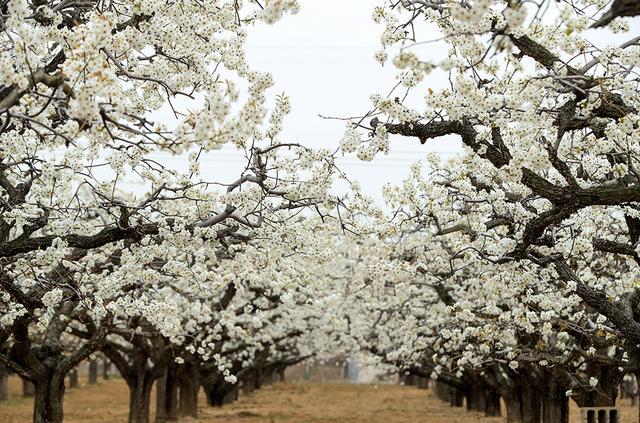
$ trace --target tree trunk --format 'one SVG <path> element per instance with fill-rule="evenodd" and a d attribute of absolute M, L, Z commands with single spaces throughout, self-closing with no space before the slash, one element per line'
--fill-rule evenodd
<path fill-rule="evenodd" d="M 95 384 L 97 383 L 98 377 L 98 364 L 97 360 L 93 359 L 95 360 L 89 360 L 88 373 L 88 382 L 90 385 Z"/>
<path fill-rule="evenodd" d="M 285 372 L 286 368 L 282 368 L 278 370 L 278 380 L 281 382 L 285 382 Z"/>
<path fill-rule="evenodd" d="M 416 376 L 413 374 L 409 374 L 404 377 L 404 382 L 405 386 L 416 386 L 417 384 L 417 376 Z"/>
<path fill-rule="evenodd" d="M 506 408 L 506 415 L 507 423 L 539 423 L 541 419 L 541 409 L 540 394 L 534 391 L 530 384 L 526 383 L 516 383 L 513 389 L 508 390 L 504 397 Z"/>
<path fill-rule="evenodd" d="M 273 382 L 273 378 L 274 368 L 270 366 L 267 366 L 261 370 L 261 384 L 264 385 L 268 385 L 272 383 Z"/>
<path fill-rule="evenodd" d="M 255 370 L 255 389 L 257 390 L 261 388 L 263 384 L 264 380 L 264 373 L 262 368 L 258 366 Z M 236 394 L 236 398 L 235 398 L 237 401 L 237 391 Z"/>
<path fill-rule="evenodd" d="M 221 384 L 219 376 L 213 373 L 205 373 L 201 375 L 201 383 L 206 395 L 207 403 L 209 406 L 213 406 L 218 407 L 222 405 L 222 395 L 220 391 Z"/>
<path fill-rule="evenodd" d="M 484 408 L 485 416 L 490 417 L 496 417 L 501 415 L 500 396 L 496 391 L 492 390 L 488 390 L 485 396 L 485 404 Z"/>
<path fill-rule="evenodd" d="M 449 386 L 439 381 L 436 381 L 434 387 L 434 393 L 438 399 L 439 399 L 444 402 L 450 402 L 450 399 Z"/>
<path fill-rule="evenodd" d="M 207 398 L 207 405 L 215 407 L 219 407 L 223 405 L 223 395 L 219 395 L 217 391 L 215 390 L 209 390 L 205 389 L 206 394 Z"/>
<path fill-rule="evenodd" d="M 506 423 L 525 423 L 525 418 L 523 412 L 523 405 L 522 398 L 519 391 L 514 391 L 511 395 L 504 397 L 505 404 L 506 408 Z"/>
<path fill-rule="evenodd" d="M 523 381 L 524 383 L 520 386 L 522 402 L 523 423 L 537 423 L 541 420 L 542 402 L 540 393 L 533 388 L 527 381 Z"/>
<path fill-rule="evenodd" d="M 104 358 L 103 361 L 102 376 L 104 380 L 109 380 L 110 377 L 111 363 L 107 358 Z"/>
<path fill-rule="evenodd" d="M 8 372 L 3 371 L 0 375 L 0 401 L 5 401 L 9 399 L 9 376 Z"/>
<path fill-rule="evenodd" d="M 248 395 L 250 395 L 255 390 L 256 386 L 256 378 L 257 376 L 255 372 L 256 371 L 250 370 L 244 376 L 242 380 L 243 394 Z"/>
<path fill-rule="evenodd" d="M 568 417 L 569 407 L 568 398 L 564 390 L 559 387 L 552 382 L 544 391 L 542 398 L 542 423 L 568 423 Z"/>
<path fill-rule="evenodd" d="M 467 402 L 467 411 L 476 411 L 483 412 L 485 411 L 487 391 L 483 387 L 476 385 L 468 387 L 465 393 L 465 398 Z"/>
<path fill-rule="evenodd" d="M 197 418 L 198 414 L 198 394 L 200 386 L 199 375 L 198 369 L 195 365 L 191 364 L 185 367 L 179 380 L 180 396 L 179 394 L 180 416 L 183 417 L 189 416 L 190 417 Z"/>
<path fill-rule="evenodd" d="M 231 404 L 232 403 L 238 400 L 238 390 L 239 392 L 237 385 L 234 385 L 229 391 L 229 392 L 224 395 L 223 400 L 223 405 Z"/>
<path fill-rule="evenodd" d="M 23 397 L 33 397 L 35 393 L 35 388 L 34 384 L 30 381 L 26 379 L 22 379 Z"/>
<path fill-rule="evenodd" d="M 434 392 L 437 397 L 444 402 L 448 402 L 450 406 L 455 407 L 462 407 L 464 403 L 465 396 L 463 391 L 453 386 L 447 384 L 440 381 L 436 381 L 434 387 Z"/>
<path fill-rule="evenodd" d="M 152 383 L 148 377 L 144 376 L 133 379 L 131 382 L 128 381 L 130 392 L 129 414 L 128 423 L 149 423 L 150 396 Z"/>
<path fill-rule="evenodd" d="M 450 406 L 455 407 L 463 407 L 464 403 L 465 396 L 463 391 L 454 387 L 452 387 L 450 393 L 450 401 L 449 399 Z"/>
<path fill-rule="evenodd" d="M 232 384 L 224 381 L 221 375 L 213 372 L 209 373 L 204 372 L 200 379 L 206 394 L 208 405 L 218 407 L 235 401 L 238 397 L 238 384 Z"/>
<path fill-rule="evenodd" d="M 175 366 L 170 366 L 165 371 L 164 375 L 156 381 L 156 422 L 176 421 L 179 415 L 178 411 L 178 386 L 176 378 L 176 370 Z"/>
<path fill-rule="evenodd" d="M 69 373 L 69 388 L 77 388 L 79 384 L 79 381 L 78 372 L 77 368 L 73 368 Z"/>
<path fill-rule="evenodd" d="M 35 386 L 33 423 L 63 423 L 63 407 L 64 383 L 64 376 L 54 374 L 51 377 L 36 381 Z"/>

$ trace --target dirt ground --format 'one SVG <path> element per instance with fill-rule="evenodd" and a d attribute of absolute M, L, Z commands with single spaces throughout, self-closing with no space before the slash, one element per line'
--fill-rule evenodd
<path fill-rule="evenodd" d="M 389 384 L 371 385 L 293 383 L 279 383 L 263 388 L 250 396 L 242 397 L 234 404 L 220 408 L 208 407 L 202 397 L 198 422 L 205 423 L 378 423 L 407 423 L 411 422 L 438 423 L 469 423 L 474 422 L 493 423 L 504 422 L 503 418 L 486 418 L 476 413 L 469 413 L 459 408 L 452 408 L 434 397 L 432 391 Z M 65 422 L 72 423 L 126 422 L 128 392 L 125 383 L 120 379 L 108 381 L 101 381 L 98 385 L 69 389 L 65 397 Z M 21 385 L 17 378 L 11 378 L 10 383 L 11 400 L 0 403 L 0 423 L 28 423 L 31 419 L 31 399 L 20 397 Z M 637 422 L 636 409 L 629 406 L 628 400 L 620 402 L 622 410 L 621 423 Z M 578 409 L 572 404 L 571 423 L 580 422 Z"/>

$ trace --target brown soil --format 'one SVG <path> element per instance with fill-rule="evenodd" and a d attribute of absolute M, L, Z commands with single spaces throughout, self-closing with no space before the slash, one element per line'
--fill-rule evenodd
<path fill-rule="evenodd" d="M 355 385 L 343 384 L 279 383 L 263 388 L 250 396 L 242 397 L 234 404 L 220 408 L 207 407 L 202 395 L 199 422 L 206 423 L 316 423 L 324 422 L 347 423 L 467 423 L 474 422 L 493 423 L 504 422 L 502 418 L 486 418 L 477 413 L 469 413 L 459 408 L 452 408 L 435 398 L 432 391 L 396 385 Z M 72 423 L 126 422 L 128 391 L 125 383 L 121 380 L 102 381 L 97 385 L 67 390 L 65 397 L 65 422 Z M 17 378 L 10 378 L 10 401 L 0 402 L 0 423 L 28 423 L 31 419 L 32 399 L 20 397 L 21 385 Z M 622 423 L 637 422 L 637 410 L 629 406 L 628 400 L 621 400 L 620 404 L 622 411 Z M 572 403 L 571 414 L 571 423 L 579 423 L 579 412 Z"/>

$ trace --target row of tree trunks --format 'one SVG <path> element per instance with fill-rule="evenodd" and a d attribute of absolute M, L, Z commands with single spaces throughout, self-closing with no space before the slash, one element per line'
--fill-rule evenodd
<path fill-rule="evenodd" d="M 531 385 L 530 383 L 519 383 L 515 384 L 508 394 L 503 396 L 505 402 L 507 423 L 537 423 L 541 421 L 541 415 L 542 405 L 539 392 L 535 391 Z"/>
<path fill-rule="evenodd" d="M 438 378 L 434 388 L 435 396 L 453 406 L 462 406 L 464 397 L 467 410 L 482 412 L 488 416 L 500 416 L 501 408 L 500 399 L 504 399 L 507 423 L 569 423 L 569 399 L 567 392 L 571 386 L 571 379 L 567 373 L 559 369 L 523 366 L 518 372 L 498 367 L 479 374 L 470 373 L 457 380 L 446 383 Z M 615 367 L 591 363 L 586 373 L 598 379 L 597 390 L 586 386 L 574 388 L 572 397 L 579 407 L 594 407 L 615 406 L 615 401 L 623 374 Z"/>
<path fill-rule="evenodd" d="M 89 367 L 88 384 L 96 384 L 98 380 L 98 364 L 97 360 L 89 360 Z M 33 383 L 26 379 L 22 379 L 23 395 L 25 397 L 33 397 L 35 394 L 35 387 Z M 79 384 L 79 379 L 78 370 L 74 368 L 69 374 L 69 388 L 77 388 Z M 0 368 L 0 399 L 2 399 L 3 387 L 4 385 L 6 391 L 8 387 L 7 380 L 8 373 L 2 373 Z M 8 398 L 8 391 L 6 394 Z M 108 379 L 108 372 L 107 377 Z"/>
<path fill-rule="evenodd" d="M 448 402 L 450 406 L 455 407 L 462 407 L 464 404 L 464 392 L 459 389 L 455 387 L 439 381 L 437 381 L 434 386 L 434 392 L 437 397 L 444 402 Z"/>
<path fill-rule="evenodd" d="M 401 378 L 404 385 L 407 386 L 415 386 L 421 389 L 428 389 L 429 383 L 429 378 L 411 373 L 406 375 Z"/>
<path fill-rule="evenodd" d="M 475 384 L 470 386 L 463 392 L 466 400 L 467 410 L 472 411 L 484 412 L 486 416 L 490 416 L 492 417 L 501 415 L 500 406 L 500 396 L 497 392 L 486 385 L 479 385 Z"/>
<path fill-rule="evenodd" d="M 239 383 L 231 384 L 218 374 L 208 379 L 201 377 L 200 370 L 196 364 L 188 362 L 182 365 L 172 363 L 164 367 L 164 373 L 156 381 L 157 397 L 157 413 L 156 422 L 176 421 L 182 417 L 198 418 L 198 395 L 201 385 L 206 389 L 208 405 L 221 406 L 238 400 Z M 23 378 L 23 395 L 34 397 L 34 423 L 62 422 L 62 401 L 65 389 L 64 383 L 65 379 L 64 375 L 52 374 L 49 380 L 37 380 L 35 384 Z M 129 423 L 148 423 L 150 418 L 150 396 L 153 384 L 156 379 L 154 369 L 149 367 L 145 355 L 141 354 L 130 369 L 123 368 L 123 376 L 130 390 L 129 411 Z M 242 374 L 242 385 L 246 393 L 250 393 L 266 384 L 284 380 L 284 371 L 286 366 L 267 366 L 263 368 L 252 368 Z M 89 383 L 96 383 L 98 375 L 98 362 L 92 359 L 89 363 Z M 78 369 L 72 369 L 69 373 L 69 387 L 78 386 Z"/>
<path fill-rule="evenodd" d="M 8 387 L 8 378 L 10 374 L 9 370 L 4 366 L 0 365 L 0 401 L 4 400 L 8 400 L 9 396 Z M 26 379 L 22 379 L 22 393 L 23 397 L 35 397 L 35 385 L 30 381 Z M 88 383 L 93 384 L 97 383 L 98 375 L 98 362 L 92 359 L 89 363 L 89 378 Z M 69 388 L 75 388 L 78 386 L 78 373 L 77 369 L 73 369 L 69 374 Z"/>
<path fill-rule="evenodd" d="M 248 371 L 242 379 L 242 386 L 243 394 L 249 395 L 255 391 L 255 390 L 260 388 L 260 383 L 259 378 L 258 371 Z"/>
<path fill-rule="evenodd" d="M 520 423 L 565 422 L 558 411 L 563 409 L 563 398 L 566 404 L 566 395 L 562 398 L 550 395 L 543 401 L 542 392 L 536 390 L 528 383 L 524 383 L 513 386 L 508 395 L 500 393 L 486 384 L 479 384 L 469 385 L 462 389 L 437 380 L 434 387 L 434 393 L 438 398 L 454 407 L 461 407 L 466 404 L 467 410 L 481 412 L 488 416 L 501 416 L 501 407 L 500 398 L 504 399 L 506 410 L 506 419 L 508 423 Z M 543 419 L 543 406 L 546 404 L 548 418 Z M 553 417 L 557 420 L 547 420 Z"/>
<path fill-rule="evenodd" d="M 215 375 L 216 376 L 209 376 L 204 379 L 202 384 L 206 394 L 208 405 L 218 407 L 233 402 L 232 397 L 237 397 L 237 390 L 236 386 L 226 382 L 219 376 Z M 236 393 L 232 393 L 235 389 Z"/>

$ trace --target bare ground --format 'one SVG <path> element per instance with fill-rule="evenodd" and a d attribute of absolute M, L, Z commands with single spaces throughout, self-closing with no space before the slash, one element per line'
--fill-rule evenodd
<path fill-rule="evenodd" d="M 469 423 L 474 422 L 493 423 L 504 422 L 502 418 L 487 418 L 477 413 L 469 413 L 462 409 L 450 407 L 436 398 L 431 391 L 396 385 L 357 385 L 341 384 L 279 383 L 263 388 L 250 396 L 242 397 L 234 404 L 220 408 L 207 407 L 202 394 L 199 422 L 206 423 L 316 423 L 322 422 L 349 423 Z M 68 390 L 65 396 L 65 423 L 75 423 L 126 422 L 128 393 L 125 383 L 121 380 L 102 381 L 97 385 Z M 0 423 L 28 423 L 31 419 L 32 406 L 30 398 L 20 398 L 21 386 L 18 378 L 11 378 L 10 386 L 11 400 L 0 403 Z M 628 399 L 619 402 L 622 409 L 622 423 L 637 422 L 636 409 L 629 406 Z M 578 409 L 572 404 L 571 423 L 580 422 Z"/>

